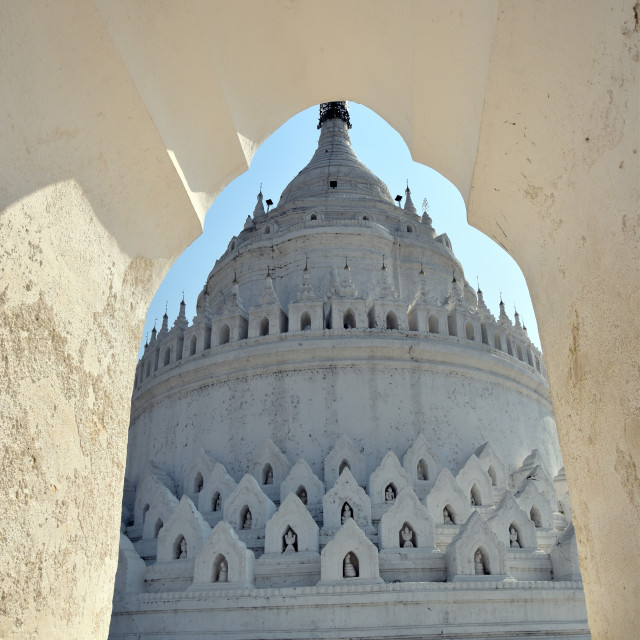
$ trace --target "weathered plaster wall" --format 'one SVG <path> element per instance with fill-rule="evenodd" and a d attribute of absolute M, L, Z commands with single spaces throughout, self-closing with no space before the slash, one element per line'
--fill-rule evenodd
<path fill-rule="evenodd" d="M 373 472 L 390 448 L 401 458 L 422 430 L 437 456 L 455 473 L 477 447 L 490 439 L 497 453 L 514 472 L 533 448 L 540 448 L 548 474 L 555 475 L 561 467 L 553 416 L 544 392 L 502 380 L 500 375 L 517 375 L 517 366 L 492 367 L 490 354 L 478 359 L 478 369 L 436 363 L 437 356 L 430 362 L 430 345 L 404 339 L 395 352 L 388 340 L 363 336 L 359 346 L 357 337 L 292 339 L 289 346 L 277 341 L 269 345 L 243 349 L 235 358 L 246 365 L 263 361 L 261 372 L 245 368 L 242 375 L 228 375 L 224 360 L 212 356 L 201 362 L 197 382 L 189 380 L 193 372 L 178 374 L 150 390 L 147 404 L 143 395 L 135 405 L 146 404 L 131 425 L 127 478 L 136 484 L 141 478 L 148 458 L 180 480 L 201 447 L 213 454 L 237 481 L 248 471 L 248 463 L 270 437 L 293 464 L 302 456 L 322 480 L 324 459 L 342 433 L 346 434 L 360 450 L 366 451 L 366 476 Z M 442 341 L 433 349 L 444 358 L 455 347 Z M 409 349 L 416 366 L 406 366 Z M 286 350 L 291 354 L 288 358 L 281 353 Z"/>
<path fill-rule="evenodd" d="M 503 243 L 523 267 L 536 306 L 574 506 L 591 628 L 595 638 L 630 637 L 637 628 L 638 556 L 626 552 L 637 547 L 640 518 L 638 499 L 638 318 L 632 304 L 638 281 L 637 224 L 638 200 L 638 9 L 635 0 L 453 3 L 325 1 L 321 12 L 316 3 L 182 3 L 178 13 L 156 3 L 94 3 L 84 0 L 55 5 L 26 1 L 0 8 L 2 172 L 0 192 L 3 250 L 2 338 L 4 378 L 1 403 L 5 468 L 2 498 L 2 633 L 7 636 L 80 638 L 105 636 L 117 549 L 118 491 L 123 469 L 129 391 L 138 332 L 144 309 L 167 264 L 196 234 L 207 202 L 241 169 L 259 143 L 296 111 L 323 100 L 349 98 L 375 109 L 403 135 L 416 159 L 445 173 L 467 197 L 473 174 L 469 220 Z M 73 457 L 55 447 L 85 438 L 92 444 Z M 93 411 L 86 409 L 87 380 L 95 381 Z M 211 97 L 208 87 L 216 87 L 216 103 L 204 113 L 197 107 Z M 52 332 L 68 340 L 65 349 L 53 347 Z M 67 470 L 64 483 L 49 474 L 58 468 Z M 89 477 L 96 487 L 95 500 L 87 500 Z M 104 425 L 105 435 L 91 435 L 93 424 Z M 45 528 L 61 513 L 54 534 Z M 201 171 L 205 158 L 217 169 Z M 203 46 L 211 65 L 198 58 Z M 110 521 L 115 535 L 104 537 Z"/>
<path fill-rule="evenodd" d="M 139 335 L 147 304 L 170 261 L 197 231 L 198 224 L 167 154 L 90 2 L 59 4 L 6 3 L 1 10 L 2 103 L 0 107 L 2 138 L 2 178 L 0 182 L 0 246 L 2 250 L 0 288 L 0 351 L 3 357 L 0 396 L 2 490 L 0 494 L 2 552 L 0 556 L 0 638 L 94 638 L 107 637 L 126 447 L 129 401 Z"/>
<path fill-rule="evenodd" d="M 539 324 L 572 503 L 591 628 L 595 638 L 617 638 L 637 636 L 640 620 L 640 521 L 639 472 L 640 458 L 639 351 L 640 321 L 636 307 L 640 267 L 638 244 L 640 237 L 640 4 L 628 3 L 502 3 L 494 39 L 493 60 L 489 76 L 478 156 L 469 206 L 469 221 L 502 244 L 516 259 L 527 279 Z"/>

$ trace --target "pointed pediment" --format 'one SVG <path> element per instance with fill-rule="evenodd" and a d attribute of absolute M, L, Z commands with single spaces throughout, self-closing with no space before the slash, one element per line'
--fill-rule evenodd
<path fill-rule="evenodd" d="M 369 479 L 369 494 L 373 504 L 381 504 L 393 502 L 400 492 L 407 487 L 412 486 L 412 481 L 408 473 L 402 466 L 396 455 L 393 451 L 389 451 L 384 457 L 378 467 L 371 475 Z"/>
<path fill-rule="evenodd" d="M 505 465 L 496 453 L 490 443 L 487 442 L 476 449 L 475 454 L 480 461 L 483 467 L 490 477 L 492 485 L 496 488 L 503 490 L 507 489 L 507 483 L 508 477 L 506 471 Z"/>
<path fill-rule="evenodd" d="M 271 439 L 267 439 L 261 446 L 251 462 L 250 467 L 250 472 L 256 479 L 260 485 L 279 484 L 283 481 L 289 471 L 291 466 L 289 460 L 275 444 Z"/>
<path fill-rule="evenodd" d="M 403 457 L 403 466 L 414 482 L 430 481 L 433 482 L 438 475 L 442 466 L 440 461 L 436 454 L 432 451 L 424 432 L 420 432 L 412 445 L 408 449 Z"/>
<path fill-rule="evenodd" d="M 427 548 L 435 546 L 435 521 L 426 508 L 417 497 L 412 488 L 408 487 L 402 490 L 392 506 L 382 517 L 378 528 L 381 548 Z M 405 526 L 414 534 L 410 537 L 402 535 Z"/>
<path fill-rule="evenodd" d="M 198 502 L 198 495 L 202 490 L 205 480 L 211 473 L 216 462 L 211 455 L 200 446 L 192 462 L 189 466 L 184 475 L 183 482 L 183 493 L 189 496 L 194 502 Z"/>
<path fill-rule="evenodd" d="M 193 502 L 188 496 L 184 495 L 166 523 L 159 532 L 157 547 L 157 561 L 164 562 L 174 560 L 195 558 L 205 541 L 211 533 L 211 529 L 207 522 L 203 519 Z M 179 546 L 184 538 L 183 549 Z"/>
<path fill-rule="evenodd" d="M 216 462 L 211 472 L 205 479 L 204 486 L 198 496 L 198 509 L 203 513 L 210 511 L 217 511 L 221 510 L 227 497 L 231 494 L 237 485 L 235 481 L 228 473 L 222 463 Z"/>
<path fill-rule="evenodd" d="M 365 459 L 358 449 L 346 434 L 342 434 L 337 440 L 334 446 L 325 459 L 325 474 L 324 472 L 325 487 L 329 488 L 333 486 L 345 466 L 349 469 L 359 484 L 365 484 L 366 463 Z"/>
<path fill-rule="evenodd" d="M 469 577 L 474 576 L 483 578 L 489 575 L 507 576 L 506 549 L 504 545 L 478 513 L 474 512 L 447 548 L 446 552 L 447 572 L 447 579 L 451 580 L 457 577 Z M 475 556 L 480 551 L 480 557 Z"/>
<path fill-rule="evenodd" d="M 282 503 L 289 494 L 295 494 L 303 500 L 306 493 L 306 505 L 316 505 L 321 504 L 325 489 L 324 484 L 314 473 L 304 458 L 300 458 L 295 464 L 287 476 L 283 481 L 280 488 L 280 498 Z"/>
<path fill-rule="evenodd" d="M 360 487 L 349 469 L 345 468 L 331 490 L 324 495 L 323 500 L 324 530 L 337 530 L 348 517 L 352 518 L 362 527 L 371 526 L 371 500 L 364 490 Z M 350 508 L 345 512 L 345 505 Z"/>
<path fill-rule="evenodd" d="M 507 491 L 496 508 L 496 513 L 486 522 L 506 548 L 519 548 L 536 550 L 538 546 L 534 523 L 530 520 L 529 516 L 518 503 L 511 492 Z"/>
<path fill-rule="evenodd" d="M 228 523 L 223 521 L 217 524 L 212 531 L 195 560 L 193 585 L 190 589 L 221 588 L 247 588 L 253 586 L 254 578 L 254 566 L 255 556 L 239 538 L 234 530 Z"/>
<path fill-rule="evenodd" d="M 491 480 L 483 465 L 475 454 L 471 454 L 456 476 L 456 480 L 462 491 L 467 495 L 468 499 L 473 498 L 476 506 L 482 505 L 489 506 L 493 506 L 493 492 Z"/>
<path fill-rule="evenodd" d="M 224 503 L 223 508 L 224 519 L 238 530 L 247 529 L 260 529 L 264 527 L 267 521 L 276 511 L 275 505 L 261 489 L 256 480 L 252 475 L 246 473 L 231 494 Z M 247 511 L 250 512 L 250 522 L 247 521 Z"/>
<path fill-rule="evenodd" d="M 265 553 L 289 553 L 318 552 L 319 544 L 319 532 L 317 524 L 301 501 L 295 493 L 290 493 L 267 523 L 265 530 Z"/>
<path fill-rule="evenodd" d="M 471 513 L 471 508 L 468 496 L 463 493 L 450 471 L 446 468 L 441 470 L 432 489 L 423 501 L 429 512 L 432 516 L 436 524 L 444 524 L 443 510 L 446 508 L 454 524 L 461 524 L 465 522 Z"/>

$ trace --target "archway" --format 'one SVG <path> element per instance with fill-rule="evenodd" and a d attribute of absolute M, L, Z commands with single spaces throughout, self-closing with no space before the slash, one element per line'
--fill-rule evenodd
<path fill-rule="evenodd" d="M 575 17 L 570 7 L 527 6 L 507 6 L 496 24 L 494 3 L 466 10 L 453 31 L 459 55 L 447 61 L 447 81 L 436 97 L 416 80 L 427 72 L 431 51 L 448 19 L 429 20 L 417 9 L 403 8 L 405 20 L 417 27 L 390 65 L 375 33 L 359 32 L 349 70 L 356 94 L 402 128 L 416 158 L 426 161 L 442 147 L 441 166 L 447 167 L 465 195 L 474 175 L 471 220 L 505 245 L 526 269 L 544 330 L 550 378 L 557 398 L 558 420 L 579 459 L 613 469 L 618 455 L 632 461 L 639 451 L 626 437 L 636 425 L 629 398 L 637 397 L 637 383 L 629 382 L 621 390 L 592 372 L 616 367 L 622 380 L 634 381 L 632 366 L 618 356 L 637 351 L 637 330 L 619 332 L 619 344 L 608 352 L 584 331 L 605 336 L 613 315 L 625 326 L 624 294 L 638 280 L 626 222 L 637 201 L 632 150 L 637 114 L 630 114 L 638 81 L 624 48 L 634 20 L 630 6 L 589 3 L 580 12 L 586 31 L 578 47 L 564 47 Z M 9 381 L 21 381 L 37 352 L 53 380 L 78 366 L 78 381 L 94 376 L 106 401 L 127 395 L 130 366 L 125 354 L 137 339 L 126 326 L 142 317 L 137 301 L 151 297 L 164 267 L 197 232 L 196 215 L 184 215 L 193 208 L 202 216 L 208 196 L 244 165 L 253 145 L 294 111 L 319 99 L 304 82 L 284 90 L 294 64 L 306 64 L 309 78 L 322 78 L 326 98 L 346 83 L 341 47 L 324 46 L 324 56 L 316 56 L 311 32 L 308 50 L 293 41 L 284 58 L 272 50 L 263 64 L 281 70 L 267 93 L 261 68 L 240 55 L 231 75 L 262 96 L 260 101 L 231 81 L 224 64 L 212 80 L 198 85 L 216 88 L 206 96 L 164 90 L 161 80 L 195 67 L 188 47 L 173 49 L 179 60 L 169 69 L 159 55 L 146 59 L 126 44 L 136 18 L 120 16 L 107 27 L 104 13 L 90 12 L 85 16 L 92 29 L 74 29 L 71 10 L 52 6 L 34 14 L 19 10 L 7 16 L 6 33 L 10 43 L 22 33 L 35 33 L 70 63 L 57 70 L 65 92 L 53 91 L 43 77 L 26 78 L 31 88 L 22 101 L 14 96 L 26 69 L 42 68 L 10 57 L 5 68 L 7 108 L 22 125 L 6 137 L 6 158 L 14 167 L 3 207 L 19 227 L 28 210 L 32 229 L 47 229 L 41 269 L 26 289 L 21 275 L 29 253 L 27 242 L 10 233 L 9 244 L 19 250 L 8 258 L 8 310 L 24 302 L 20 321 L 43 351 L 31 349 L 8 361 Z M 637 490 L 626 475 L 602 477 L 588 464 L 567 463 L 572 486 L 588 499 L 589 509 L 579 520 L 583 537 L 592 542 L 583 556 L 587 567 L 608 565 L 612 582 L 585 580 L 598 627 L 628 638 L 629 602 L 612 596 L 619 581 L 637 585 L 637 573 L 609 556 L 617 532 L 638 530 Z M 68 328 L 69 354 L 92 332 L 74 330 L 76 318 L 114 345 L 111 373 L 89 356 L 85 364 L 66 361 L 38 336 L 37 316 L 48 306 L 56 310 L 50 329 Z M 570 211 L 583 202 L 580 230 L 585 242 L 612 265 L 603 275 L 611 292 L 601 303 L 584 297 L 598 263 L 592 251 L 583 252 L 590 262 L 565 252 L 577 225 L 569 214 L 558 229 L 559 211 Z M 604 122 L 600 102 L 609 89 L 623 93 L 612 108 L 621 134 L 610 139 L 612 153 L 598 155 L 593 135 L 568 136 L 566 122 Z M 115 502 L 110 495 L 83 512 L 89 536 L 71 552 L 83 557 L 99 543 L 106 521 L 117 521 Z M 268 5 L 251 16 L 246 39 L 258 42 L 284 20 L 292 35 L 307 18 L 304 13 L 294 18 Z M 55 448 L 44 433 L 32 438 L 41 423 L 27 415 L 14 446 L 19 457 L 22 442 L 39 442 L 42 459 L 28 474 L 46 483 L 41 470 L 56 467 Z M 101 54 L 99 66 L 113 75 L 109 90 L 80 91 L 96 72 L 97 60 L 90 56 L 78 67 L 69 52 L 86 49 L 88 32 L 111 46 Z M 517 104 L 534 106 L 527 115 L 528 131 L 546 131 L 536 142 L 537 165 L 526 145 L 512 145 L 514 133 L 523 123 L 495 117 L 500 110 L 521 114 Z M 224 39 L 238 21 L 230 4 L 214 22 L 220 28 L 211 41 L 213 60 L 235 46 Z M 337 43 L 357 20 L 358 5 L 352 5 L 338 24 L 326 17 L 316 36 Z M 556 56 L 561 41 L 571 75 L 545 76 L 545 92 L 539 90 L 537 70 Z M 392 104 L 382 99 L 380 88 L 396 80 L 397 69 L 414 69 L 413 62 L 426 72 L 408 77 Z M 41 136 L 70 129 L 68 98 L 76 93 L 72 137 L 56 137 L 56 163 Z M 625 504 L 615 530 L 603 527 L 611 501 L 602 492 L 603 484 Z M 58 612 L 75 596 L 60 584 L 38 606 Z M 598 219 L 613 200 L 624 219 L 604 239 Z M 112 326 L 101 326 L 97 318 L 105 312 L 103 283 L 117 288 L 125 282 L 125 295 L 110 298 Z M 69 290 L 96 291 L 91 301 L 78 300 L 51 284 L 61 277 L 77 285 Z M 125 437 L 126 410 L 119 411 L 104 426 L 116 439 Z M 436 126 L 449 133 L 461 121 L 468 123 L 453 145 L 438 145 Z M 102 467 L 97 487 L 112 487 L 122 460 Z M 81 399 L 80 381 L 50 398 L 52 404 Z M 80 505 L 92 479 L 86 477 L 66 496 Z M 48 518 L 56 505 L 46 492 L 35 511 Z M 97 251 L 87 255 L 74 239 L 88 232 Z M 547 38 L 512 38 L 508 34 L 530 34 L 532 19 Z M 191 136 L 188 127 L 202 118 L 210 135 Z M 111 595 L 108 585 L 96 598 L 95 612 L 103 610 Z M 92 446 L 85 455 L 94 471 L 103 452 Z M 150 51 L 157 50 L 156 32 L 140 33 Z M 587 420 L 597 394 L 603 398 L 595 423 Z M 175 26 L 195 20 L 191 7 L 176 17 Z M 16 567 L 29 567 L 25 553 L 15 547 Z M 29 516 L 6 506 L 20 527 Z M 223 161 L 210 164 L 212 138 Z M 80 438 L 91 437 L 78 408 Z M 615 60 L 619 78 L 600 73 Z M 93 99 L 106 117 L 89 117 Z M 169 103 L 183 117 L 163 118 Z M 92 153 L 98 149 L 105 170 L 97 170 Z M 22 56 L 38 56 L 38 47 L 22 47 Z M 59 252 L 57 237 L 70 237 L 74 240 Z M 469 100 L 456 100 L 456 86 L 464 87 Z M 117 115 L 124 101 L 131 109 L 126 120 Z M 34 308 L 31 297 L 41 291 L 44 303 Z M 51 420 L 65 433 L 61 412 Z M 67 212 L 64 229 L 55 202 Z M 63 38 L 56 37 L 62 24 L 71 25 Z M 7 468 L 7 483 L 12 484 L 17 471 Z M 22 390 L 8 409 L 21 407 Z M 569 94 L 574 98 L 557 102 L 553 96 Z M 599 179 L 605 174 L 617 177 L 609 184 Z M 567 156 L 574 158 L 570 168 L 561 166 Z M 483 212 L 501 210 L 500 220 Z M 149 66 L 163 69 L 163 73 L 149 74 Z M 60 558 L 69 551 L 60 540 Z M 586 56 L 595 63 L 581 66 Z M 444 114 L 447 126 L 434 114 Z M 583 323 L 585 313 L 595 321 Z M 287 55 L 297 45 L 297 56 Z"/>

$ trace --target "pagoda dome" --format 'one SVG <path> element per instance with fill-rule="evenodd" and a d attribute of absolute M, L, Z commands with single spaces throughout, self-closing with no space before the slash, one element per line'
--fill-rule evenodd
<path fill-rule="evenodd" d="M 280 212 L 293 208 L 330 200 L 333 207 L 337 204 L 336 200 L 357 203 L 361 206 L 363 202 L 374 202 L 394 206 L 394 202 L 385 183 L 369 170 L 358 158 L 352 148 L 348 130 L 350 126 L 345 103 L 325 103 L 319 126 L 321 131 L 317 149 L 310 161 L 287 186 L 282 193 L 277 207 Z"/>

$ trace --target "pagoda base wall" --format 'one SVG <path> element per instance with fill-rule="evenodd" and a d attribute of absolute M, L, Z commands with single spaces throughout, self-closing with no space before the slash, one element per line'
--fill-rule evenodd
<path fill-rule="evenodd" d="M 566 638 L 585 640 L 590 638 L 581 583 L 519 582 L 499 582 L 482 580 L 473 582 L 384 584 L 274 589 L 229 590 L 226 596 L 222 591 L 151 594 L 140 594 L 115 601 L 109 639 L 114 640 L 167 640 L 176 638 L 194 640 L 260 640 L 361 638 L 366 639 L 398 638 L 425 639 L 437 638 L 460 639 L 478 638 L 508 640 L 524 637 L 537 639 Z"/>

